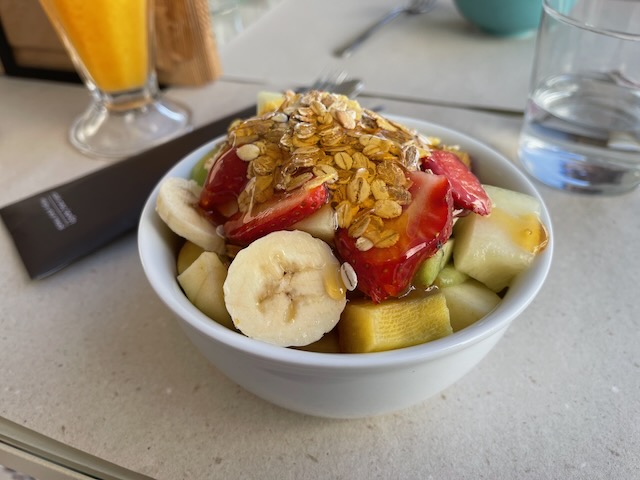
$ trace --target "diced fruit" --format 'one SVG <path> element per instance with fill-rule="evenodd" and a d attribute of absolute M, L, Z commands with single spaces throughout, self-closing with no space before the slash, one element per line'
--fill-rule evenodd
<path fill-rule="evenodd" d="M 398 218 L 385 221 L 385 229 L 390 229 L 398 233 L 400 237 L 394 246 L 382 248 L 374 247 L 363 252 L 356 247 L 356 239 L 350 237 L 345 229 L 338 229 L 336 236 L 336 248 L 340 257 L 349 262 L 356 272 L 358 279 L 358 288 L 375 302 L 379 302 L 389 297 L 396 297 L 405 292 L 421 262 L 426 258 L 434 254 L 443 243 L 447 241 L 451 233 L 452 223 L 452 202 L 449 183 L 446 177 L 422 172 L 408 172 L 409 178 L 412 184 L 409 190 L 413 199 Z"/>
<path fill-rule="evenodd" d="M 289 228 L 292 230 L 299 230 L 304 231 L 312 235 L 312 236 L 320 239 L 333 246 L 335 233 L 337 227 L 335 217 L 335 213 L 331 205 L 326 204 L 315 212 L 302 220 L 294 224 Z"/>
<path fill-rule="evenodd" d="M 539 216 L 541 212 L 541 207 L 540 203 L 535 197 L 519 192 L 491 185 L 483 185 L 492 202 L 502 210 L 514 216 L 519 216 L 524 214 L 533 213 Z"/>
<path fill-rule="evenodd" d="M 430 169 L 433 173 L 446 176 L 451 184 L 454 207 L 469 210 L 481 215 L 487 215 L 491 210 L 491 203 L 488 196 L 479 180 L 461 160 L 457 155 L 449 151 L 443 150 L 432 150 L 430 156 L 422 158 L 422 165 L 423 169 Z"/>
<path fill-rule="evenodd" d="M 238 252 L 230 266 L 223 288 L 225 304 L 237 328 L 248 337 L 281 346 L 301 346 L 316 342 L 335 327 L 346 304 L 346 291 L 340 277 L 340 264 L 327 244 L 303 231 L 276 231 L 259 239 Z"/>
<path fill-rule="evenodd" d="M 187 240 L 177 255 L 178 282 L 191 302 L 209 317 L 247 337 L 280 346 L 316 352 L 359 353 L 395 350 L 439 339 L 471 325 L 490 313 L 501 300 L 502 293 L 547 243 L 547 232 L 540 220 L 541 206 L 536 198 L 483 184 L 472 174 L 470 154 L 422 135 L 360 107 L 358 102 L 321 91 L 305 94 L 262 92 L 258 95 L 257 116 L 230 125 L 228 139 L 201 158 L 191 170 L 191 179 L 168 179 L 160 188 L 156 209 L 169 228 Z M 415 172 L 415 152 L 426 152 Z"/>
<path fill-rule="evenodd" d="M 443 267 L 436 277 L 433 283 L 436 287 L 442 288 L 456 285 L 464 282 L 469 279 L 468 275 L 459 271 L 454 267 L 451 262 Z"/>
<path fill-rule="evenodd" d="M 303 346 L 299 347 L 293 347 L 301 350 L 322 353 L 341 353 L 339 342 L 338 330 L 339 329 L 335 328 L 328 332 L 324 335 L 318 340 L 308 345 Z"/>
<path fill-rule="evenodd" d="M 454 228 L 455 243 L 453 257 L 455 268 L 482 282 L 495 292 L 499 292 L 509 285 L 515 276 L 529 267 L 538 252 L 546 246 L 547 240 L 546 230 L 539 217 L 541 208 L 537 199 L 528 195 L 499 188 L 486 186 L 487 190 L 494 204 L 492 212 L 489 216 L 469 215 L 459 219 Z"/>
<path fill-rule="evenodd" d="M 249 212 L 239 212 L 224 224 L 225 235 L 230 242 L 242 245 L 247 245 L 251 242 L 272 232 L 289 229 L 289 227 L 314 213 L 327 203 L 329 195 L 327 187 L 323 184 L 307 189 L 304 185 L 290 192 L 275 195 L 271 200 L 257 205 Z"/>
<path fill-rule="evenodd" d="M 418 295 L 397 299 L 390 299 L 378 304 L 363 299 L 350 301 L 347 305 L 338 324 L 338 331 L 341 350 L 345 353 L 363 353 L 392 350 L 420 344 L 450 335 L 452 331 L 449 313 L 444 295 L 440 291 L 423 296 Z"/>
<path fill-rule="evenodd" d="M 190 174 L 190 178 L 194 180 L 202 187 L 206 181 L 209 171 L 210 164 L 213 162 L 213 158 L 219 151 L 223 144 L 219 143 L 210 151 L 203 155 L 199 161 L 192 167 Z"/>
<path fill-rule="evenodd" d="M 456 155 L 469 170 L 470 168 L 471 170 L 472 164 L 470 156 L 468 152 L 454 149 L 448 149 L 446 146 L 442 149 L 450 151 Z"/>
<path fill-rule="evenodd" d="M 178 254 L 177 261 L 177 271 L 179 275 L 184 272 L 201 254 L 204 251 L 203 248 L 189 241 L 185 241 Z"/>
<path fill-rule="evenodd" d="M 188 298 L 201 312 L 222 325 L 235 330 L 231 317 L 225 307 L 223 285 L 227 275 L 227 268 L 216 253 L 204 252 L 182 273 L 176 278 Z"/>
<path fill-rule="evenodd" d="M 282 93 L 266 91 L 262 91 L 257 94 L 257 114 L 261 115 L 265 113 L 277 110 L 283 103 L 285 98 Z"/>
<path fill-rule="evenodd" d="M 447 306 L 449 310 L 451 325 L 454 331 L 458 331 L 472 324 L 485 316 L 495 308 L 501 299 L 497 294 L 478 281 L 470 279 L 462 283 L 444 288 L 440 290 L 445 297 Z"/>
<path fill-rule="evenodd" d="M 211 168 L 208 176 L 201 193 L 199 204 L 204 211 L 210 214 L 216 215 L 220 214 L 219 207 L 227 204 L 231 201 L 236 201 L 248 181 L 247 176 L 248 163 L 240 159 L 237 154 L 235 148 L 230 148 L 219 156 Z"/>
<path fill-rule="evenodd" d="M 450 260 L 452 255 L 454 239 L 449 239 L 436 253 L 422 262 L 412 281 L 413 285 L 419 288 L 424 289 L 431 286 L 442 269 Z"/>
<path fill-rule="evenodd" d="M 225 243 L 222 237 L 217 234 L 216 228 L 197 205 L 202 189 L 194 180 L 177 177 L 173 177 L 165 180 L 160 186 L 156 201 L 156 210 L 159 216 L 174 233 L 198 245 L 206 251 L 223 252 L 225 248 Z"/>

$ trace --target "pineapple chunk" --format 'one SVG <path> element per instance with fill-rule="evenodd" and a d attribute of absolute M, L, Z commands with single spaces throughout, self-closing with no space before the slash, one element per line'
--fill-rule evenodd
<path fill-rule="evenodd" d="M 345 353 L 361 353 L 392 350 L 420 344 L 450 335 L 452 331 L 444 294 L 437 292 L 422 296 L 418 296 L 387 300 L 376 305 L 369 300 L 355 300 L 348 303 L 338 323 L 338 329 L 341 351 Z"/>
<path fill-rule="evenodd" d="M 441 289 L 441 291 L 445 297 L 450 314 L 451 325 L 454 331 L 458 331 L 472 324 L 485 316 L 498 305 L 501 299 L 497 294 L 481 283 L 472 279 L 468 279 L 467 281 Z"/>
<path fill-rule="evenodd" d="M 284 95 L 281 93 L 265 91 L 262 91 L 257 94 L 257 114 L 261 115 L 265 113 L 277 110 L 281 106 L 284 101 Z"/>
<path fill-rule="evenodd" d="M 541 206 L 537 199 L 525 194 L 491 186 L 484 186 L 494 204 L 491 214 L 487 216 L 471 214 L 458 220 L 454 228 L 454 235 L 456 242 L 454 246 L 453 259 L 456 269 L 482 282 L 495 292 L 499 292 L 509 285 L 515 276 L 529 267 L 538 252 L 546 246 L 547 240 L 546 230 L 540 219 Z"/>
<path fill-rule="evenodd" d="M 193 304 L 197 308 L 213 320 L 231 329 L 236 329 L 225 306 L 223 289 L 223 285 L 227 275 L 227 268 L 216 253 L 205 251 L 183 272 L 176 278 L 187 297 Z"/>

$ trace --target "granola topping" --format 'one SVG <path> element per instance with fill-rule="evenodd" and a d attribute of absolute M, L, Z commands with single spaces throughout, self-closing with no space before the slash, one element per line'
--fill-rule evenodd
<path fill-rule="evenodd" d="M 288 191 L 325 183 L 331 192 L 331 202 L 338 227 L 347 229 L 350 236 L 356 239 L 356 247 L 363 250 L 393 246 L 398 241 L 399 233 L 385 227 L 385 220 L 401 216 L 403 206 L 411 202 L 410 183 L 406 171 L 417 171 L 420 158 L 428 154 L 437 141 L 360 106 L 358 102 L 341 95 L 315 91 L 299 94 L 290 91 L 285 93 L 285 100 L 278 110 L 231 124 L 228 133 L 229 142 L 237 148 L 238 157 L 249 163 L 248 173 L 249 181 L 238 199 L 239 209 L 246 212 L 258 204 L 269 200 L 276 191 Z"/>

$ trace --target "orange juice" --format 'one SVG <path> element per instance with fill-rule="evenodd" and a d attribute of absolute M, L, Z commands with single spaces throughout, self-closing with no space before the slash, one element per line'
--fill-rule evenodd
<path fill-rule="evenodd" d="M 54 25 L 75 53 L 77 61 L 82 64 L 83 69 L 93 83 L 103 92 L 115 92 L 139 88 L 146 83 L 149 71 L 149 57 L 148 0 L 41 0 L 42 5 Z"/>

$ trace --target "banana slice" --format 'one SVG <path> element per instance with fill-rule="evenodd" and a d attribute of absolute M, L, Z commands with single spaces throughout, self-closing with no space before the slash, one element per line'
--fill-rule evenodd
<path fill-rule="evenodd" d="M 225 250 L 225 243 L 223 238 L 216 233 L 216 228 L 196 207 L 199 200 L 201 188 L 195 181 L 182 178 L 167 178 L 160 186 L 155 209 L 161 218 L 173 232 L 199 246 L 205 250 L 223 254 Z"/>
<path fill-rule="evenodd" d="M 249 337 L 280 346 L 304 346 L 316 341 L 336 325 L 346 304 L 346 290 L 340 276 L 340 264 L 326 243 L 302 231 L 277 231 L 258 239 L 239 252 L 231 264 L 223 287 L 226 306 L 236 327 Z"/>

